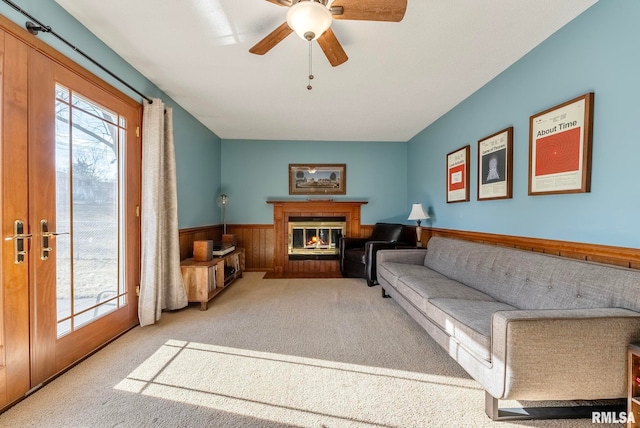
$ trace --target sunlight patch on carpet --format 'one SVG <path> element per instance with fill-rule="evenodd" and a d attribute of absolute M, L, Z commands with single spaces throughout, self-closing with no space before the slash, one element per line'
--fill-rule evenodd
<path fill-rule="evenodd" d="M 427 420 L 437 406 L 450 401 L 451 397 L 473 388 L 468 380 L 424 373 L 419 373 L 278 354 L 174 340 L 169 340 L 114 388 L 119 390 L 196 406 L 202 406 L 276 422 L 305 425 L 327 423 L 333 426 L 392 426 L 409 421 L 416 423 Z"/>

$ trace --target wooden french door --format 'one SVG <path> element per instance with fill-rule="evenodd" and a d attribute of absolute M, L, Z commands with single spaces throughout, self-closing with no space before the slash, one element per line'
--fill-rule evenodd
<path fill-rule="evenodd" d="M 0 31 L 1 120 L 0 124 L 2 225 L 3 241 L 1 252 L 2 291 L 0 298 L 0 409 L 57 374 L 137 323 L 137 300 L 135 289 L 139 282 L 140 234 L 139 217 L 141 149 L 139 136 L 140 106 L 93 81 L 21 39 L 14 32 Z"/>

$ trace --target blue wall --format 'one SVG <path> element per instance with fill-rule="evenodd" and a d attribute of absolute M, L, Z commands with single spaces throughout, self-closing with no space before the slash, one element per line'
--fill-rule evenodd
<path fill-rule="evenodd" d="M 637 221 L 640 210 L 640 145 L 638 127 L 640 123 L 640 56 L 637 51 L 640 38 L 640 2 L 636 0 L 601 0 L 478 91 L 409 141 L 407 152 L 408 180 L 408 198 L 410 202 L 422 202 L 434 214 L 433 227 L 465 230 L 631 247 L 640 247 L 640 228 Z M 595 92 L 593 145 L 592 182 L 590 193 L 539 196 L 528 196 L 528 176 L 529 116 L 588 92 Z M 509 126 L 514 126 L 514 163 L 513 200 L 477 201 L 477 141 Z M 445 165 L 446 154 L 467 144 L 471 144 L 471 202 L 446 204 Z"/>
<path fill-rule="evenodd" d="M 53 0 L 12 0 L 21 8 L 86 53 L 136 89 L 149 97 L 160 97 L 167 106 L 173 108 L 177 174 L 179 228 L 191 227 L 220 223 L 219 212 L 215 203 L 215 194 L 220 188 L 220 160 L 221 140 L 97 38 Z M 50 34 L 40 33 L 39 39 L 49 44 L 65 55 L 134 99 L 141 102 L 141 97 L 133 92 Z M 28 19 L 2 1 L 0 5 L 0 13 L 23 27 Z"/>
<path fill-rule="evenodd" d="M 406 197 L 406 144 L 391 142 L 333 142 L 287 141 L 222 140 L 222 171 L 223 191 L 229 195 L 230 200 L 227 218 L 228 223 L 243 224 L 273 224 L 273 206 L 266 204 L 266 199 L 291 198 L 288 193 L 288 164 L 293 163 L 346 163 L 347 195 L 331 195 L 334 200 L 343 199 L 363 199 L 369 202 L 362 207 L 362 224 L 373 224 L 378 221 L 390 221 L 405 222 L 409 212 Z M 307 197 L 295 196 L 300 199 Z"/>
<path fill-rule="evenodd" d="M 231 200 L 227 219 L 229 223 L 268 224 L 272 222 L 272 209 L 265 199 L 288 197 L 287 164 L 292 163 L 347 163 L 347 195 L 334 198 L 365 199 L 370 203 L 363 207 L 363 224 L 379 221 L 405 221 L 411 203 L 420 202 L 429 207 L 435 227 L 634 247 L 639 247 L 640 229 L 634 221 L 640 208 L 639 168 L 640 150 L 636 129 L 640 115 L 640 104 L 636 102 L 639 91 L 640 57 L 637 52 L 640 29 L 636 24 L 640 15 L 640 3 L 636 0 L 601 0 L 496 78 L 405 144 L 399 143 L 221 140 L 88 31 L 52 0 L 14 0 L 18 4 L 148 96 L 162 98 L 174 111 L 180 228 L 220 223 L 220 213 L 214 199 L 222 192 L 228 193 Z M 528 120 L 531 115 L 590 91 L 595 92 L 592 180 L 591 193 L 566 195 L 528 196 Z M 508 126 L 514 126 L 514 199 L 480 202 L 476 200 L 477 140 Z M 445 154 L 467 144 L 471 144 L 471 202 L 445 204 Z M 39 38 L 135 99 L 139 97 L 50 35 L 40 34 Z M 0 3 L 0 13 L 22 26 L 27 19 L 4 3 Z"/>

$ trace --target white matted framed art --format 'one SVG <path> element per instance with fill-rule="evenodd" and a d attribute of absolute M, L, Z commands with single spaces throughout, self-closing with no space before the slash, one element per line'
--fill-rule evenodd
<path fill-rule="evenodd" d="M 507 199 L 512 198 L 513 156 L 513 127 L 509 127 L 484 138 L 478 141 L 478 179 L 477 200 Z"/>
<path fill-rule="evenodd" d="M 469 162 L 470 158 L 470 145 L 467 145 L 446 155 L 447 175 L 446 181 L 447 185 L 446 194 L 446 203 L 461 202 L 465 202 L 470 200 L 469 181 L 470 166 Z"/>
<path fill-rule="evenodd" d="M 593 107 L 594 93 L 588 93 L 534 115 L 530 117 L 529 172 L 529 195 L 539 195 L 590 192 L 592 131 L 593 127 Z"/>

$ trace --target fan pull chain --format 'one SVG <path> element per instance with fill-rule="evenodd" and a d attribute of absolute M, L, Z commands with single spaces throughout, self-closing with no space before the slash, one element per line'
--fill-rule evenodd
<path fill-rule="evenodd" d="M 312 73 L 312 42 L 310 39 L 309 44 L 309 77 L 308 75 L 309 80 L 307 88 L 308 90 L 312 90 L 311 80 L 314 79 L 314 75 Z"/>

